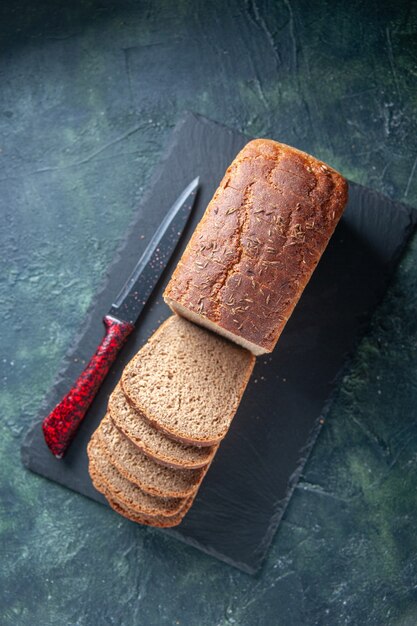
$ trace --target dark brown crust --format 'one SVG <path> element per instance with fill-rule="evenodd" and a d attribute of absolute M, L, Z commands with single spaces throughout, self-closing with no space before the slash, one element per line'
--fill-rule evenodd
<path fill-rule="evenodd" d="M 314 270 L 343 212 L 347 199 L 347 183 L 341 175 L 322 162 L 307 154 L 288 146 L 267 139 L 258 139 L 248 143 L 231 164 L 190 241 L 164 293 L 164 297 L 173 307 L 177 303 L 239 338 L 259 347 L 259 353 L 272 351 L 284 327 Z"/>
<path fill-rule="evenodd" d="M 141 480 L 126 469 L 120 462 L 116 454 L 113 455 L 102 435 L 101 429 L 107 414 L 106 414 L 96 431 L 99 440 L 111 459 L 112 463 L 119 473 L 130 482 L 138 486 L 144 492 L 158 497 L 167 498 L 186 498 L 193 494 L 200 486 L 209 466 L 206 467 L 205 470 L 187 470 L 193 475 L 194 481 L 185 492 L 172 489 L 165 492 L 148 485 L 145 481 Z M 113 423 L 109 417 L 109 424 L 114 428 Z M 122 435 L 124 441 L 128 442 L 127 438 Z M 137 454 L 143 454 L 138 449 Z M 186 471 L 182 469 L 178 471 Z"/>
<path fill-rule="evenodd" d="M 133 522 L 148 526 L 159 528 L 169 528 L 178 526 L 182 521 L 188 510 L 188 508 L 176 516 L 169 518 L 156 518 L 140 516 L 131 511 L 109 495 L 107 498 L 109 504 L 113 510 Z"/>
<path fill-rule="evenodd" d="M 175 469 L 200 469 L 206 467 L 213 459 L 219 446 L 213 446 L 211 455 L 206 458 L 203 462 L 188 463 L 183 461 L 176 463 L 166 457 L 158 456 L 145 445 L 143 441 L 136 437 L 117 420 L 117 416 L 112 408 L 111 399 L 111 395 L 110 397 L 108 411 L 113 424 L 119 431 L 125 437 L 147 456 L 151 459 L 160 464 Z M 147 420 L 146 419 L 141 412 L 135 409 L 141 419 Z"/>
<path fill-rule="evenodd" d="M 103 477 L 94 468 L 90 468 L 90 475 L 95 489 L 104 495 L 113 510 L 131 521 L 144 525 L 161 528 L 173 527 L 179 525 L 191 506 L 193 501 L 192 496 L 187 500 L 186 504 L 178 514 L 167 518 L 162 516 L 158 516 L 140 515 L 130 509 L 116 498 L 108 488 L 103 480 Z"/>
<path fill-rule="evenodd" d="M 147 517 L 171 517 L 180 513 L 188 501 L 188 498 L 160 498 L 156 496 L 152 496 L 149 494 L 145 494 L 150 498 L 155 498 L 155 500 L 171 500 L 176 502 L 176 507 L 171 510 L 168 509 L 162 513 L 156 510 L 151 512 L 141 510 L 138 505 L 134 506 L 126 500 L 120 495 L 114 496 L 122 505 L 139 515 L 143 515 Z M 97 467 L 92 452 L 93 448 L 98 449 L 100 453 L 105 459 L 108 464 L 118 473 L 118 471 L 112 463 L 108 453 L 104 450 L 95 433 L 94 432 L 87 447 L 87 451 L 89 462 L 89 470 L 90 476 L 94 482 L 93 474 L 95 473 L 100 475 L 101 481 L 109 492 L 113 493 L 112 485 L 110 484 L 108 480 Z M 137 489 L 141 489 L 140 488 L 132 484 Z"/>

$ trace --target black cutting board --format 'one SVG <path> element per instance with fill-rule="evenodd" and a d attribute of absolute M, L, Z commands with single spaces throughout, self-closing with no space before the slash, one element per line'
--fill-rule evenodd
<path fill-rule="evenodd" d="M 251 574 L 259 569 L 319 430 L 347 358 L 354 348 L 386 286 L 389 277 L 416 220 L 412 209 L 351 182 L 348 207 L 314 275 L 287 325 L 273 354 L 258 358 L 255 370 L 235 419 L 202 486 L 191 510 L 177 530 L 162 530 Z M 226 168 L 247 140 L 246 136 L 188 112 L 174 130 L 171 142 L 115 260 L 108 271 L 103 289 L 97 294 L 74 349 L 64 360 L 62 370 L 40 411 L 39 419 L 26 435 L 22 447 L 22 461 L 29 469 L 103 503 L 105 499 L 95 491 L 88 476 L 86 446 L 91 434 L 105 413 L 108 398 L 125 365 L 170 312 L 162 300 L 163 289 L 189 237 L 202 215 Z M 139 324 L 104 383 L 65 459 L 58 462 L 50 453 L 43 440 L 40 422 L 68 390 L 94 351 L 103 333 L 101 320 L 166 211 L 185 186 L 198 174 L 201 182 L 193 219 L 169 267 L 140 319 Z"/>

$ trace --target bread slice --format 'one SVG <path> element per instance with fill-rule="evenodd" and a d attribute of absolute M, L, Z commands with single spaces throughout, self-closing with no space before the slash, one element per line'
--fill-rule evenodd
<path fill-rule="evenodd" d="M 188 511 L 193 501 L 193 497 L 189 497 L 184 507 L 176 515 L 165 517 L 161 515 L 151 516 L 136 513 L 117 500 L 108 489 L 103 481 L 103 477 L 93 467 L 91 470 L 91 476 L 94 487 L 105 496 L 109 504 L 113 510 L 130 520 L 139 524 L 162 528 L 173 527 L 181 523 L 182 519 Z"/>
<path fill-rule="evenodd" d="M 173 516 L 179 513 L 186 503 L 186 499 L 182 498 L 164 498 L 153 496 L 145 492 L 122 476 L 113 465 L 109 457 L 102 447 L 95 432 L 88 445 L 87 450 L 89 461 L 89 471 L 92 478 L 95 473 L 99 475 L 102 482 L 111 496 L 124 506 L 130 509 L 136 514 L 150 516 L 157 516 L 161 515 L 165 517 Z"/>
<path fill-rule="evenodd" d="M 108 412 L 114 425 L 125 436 L 147 456 L 157 462 L 168 467 L 188 469 L 196 469 L 205 467 L 211 462 L 217 450 L 217 446 L 207 447 L 200 447 L 188 445 L 172 440 L 160 431 L 153 428 L 145 418 L 128 403 L 119 383 L 109 398 Z"/>
<path fill-rule="evenodd" d="M 174 469 L 162 466 L 146 456 L 115 428 L 107 414 L 103 419 L 96 432 L 98 439 L 120 474 L 147 493 L 161 497 L 168 497 L 181 498 L 189 496 L 198 488 L 205 474 L 204 469 L 194 470 Z"/>
<path fill-rule="evenodd" d="M 160 516 L 149 517 L 138 515 L 111 497 L 108 498 L 108 501 L 110 506 L 118 513 L 122 515 L 131 521 L 144 525 L 162 528 L 174 527 L 179 525 L 190 508 L 192 502 L 192 498 L 189 498 L 189 504 L 185 507 L 177 514 L 168 518 Z"/>
<path fill-rule="evenodd" d="M 239 404 L 254 366 L 255 358 L 250 352 L 178 316 L 172 316 L 161 325 L 151 338 L 126 367 L 121 378 L 122 388 L 129 402 L 156 428 L 161 430 L 169 436 L 184 443 L 205 446 L 214 446 L 225 436 Z"/>
<path fill-rule="evenodd" d="M 258 139 L 249 142 L 232 162 L 181 258 L 164 293 L 164 299 L 173 311 L 225 337 L 250 350 L 256 355 L 272 351 L 285 325 L 322 255 L 347 203 L 347 182 L 338 172 L 312 156 L 284 144 L 265 139 Z"/>

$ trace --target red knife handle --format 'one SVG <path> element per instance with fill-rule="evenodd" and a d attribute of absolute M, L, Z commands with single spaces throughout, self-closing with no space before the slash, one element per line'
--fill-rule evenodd
<path fill-rule="evenodd" d="M 109 370 L 119 351 L 134 328 L 134 325 L 128 322 L 122 322 L 110 316 L 105 316 L 103 320 L 105 327 L 105 334 L 96 352 L 70 391 L 44 420 L 42 426 L 46 443 L 54 455 L 58 458 L 63 457 L 99 388 Z"/>

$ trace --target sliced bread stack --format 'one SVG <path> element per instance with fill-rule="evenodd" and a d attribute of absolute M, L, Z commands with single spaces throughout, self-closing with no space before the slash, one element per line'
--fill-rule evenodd
<path fill-rule="evenodd" d="M 110 397 L 107 413 L 92 437 L 88 447 L 90 475 L 96 488 L 105 495 L 110 505 L 118 512 L 134 521 L 152 526 L 167 527 L 179 524 L 191 505 L 221 441 L 227 432 L 253 369 L 255 359 L 250 352 L 177 316 L 173 316 L 164 322 L 124 370 L 121 380 Z"/>

